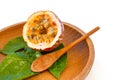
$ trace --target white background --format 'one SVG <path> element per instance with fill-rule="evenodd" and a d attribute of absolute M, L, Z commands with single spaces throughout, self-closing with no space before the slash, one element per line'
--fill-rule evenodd
<path fill-rule="evenodd" d="M 0 3 L 0 29 L 12 24 L 24 21 L 26 21 L 29 16 L 34 12 L 41 10 L 50 10 L 56 13 L 57 15 L 61 20 L 72 24 L 75 25 L 86 32 L 87 32 L 96 26 L 100 26 L 101 28 L 98 32 L 91 36 L 91 38 L 94 44 L 95 48 L 95 59 L 94 64 L 89 74 L 86 78 L 86 80 L 120 80 L 120 27 L 120 1 L 118 0 L 1 0 Z"/>

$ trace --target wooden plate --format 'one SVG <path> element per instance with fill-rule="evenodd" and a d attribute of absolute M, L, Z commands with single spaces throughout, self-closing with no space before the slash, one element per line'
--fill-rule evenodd
<path fill-rule="evenodd" d="M 88 39 L 87 39 L 83 41 L 79 44 L 77 45 L 69 51 L 68 50 L 67 59 L 67 65 L 65 69 L 62 73 L 60 79 L 61 80 L 81 80 L 85 79 L 85 78 L 89 72 L 92 66 L 94 59 L 94 48 L 91 40 L 90 39 L 89 37 Z M 19 23 L 9 26 L 8 27 L 1 30 L 0 33 L 0 49 L 2 49 L 7 42 L 12 39 L 18 36 L 21 36 L 22 34 L 23 24 L 24 26 L 25 22 L 20 22 L 22 23 Z M 81 36 L 85 34 L 83 31 L 73 25 L 64 22 L 65 30 L 63 40 L 63 42 L 65 46 L 72 42 Z M 28 79 L 29 80 L 55 80 L 57 79 L 48 72 L 49 71 L 44 71 L 43 73 L 39 74 Z M 5 56 L 1 54 L 0 55 L 0 63 L 5 57 Z"/>

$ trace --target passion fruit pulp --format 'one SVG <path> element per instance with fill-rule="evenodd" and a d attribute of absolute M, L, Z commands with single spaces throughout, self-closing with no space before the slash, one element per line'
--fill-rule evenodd
<path fill-rule="evenodd" d="M 64 25 L 63 24 L 57 16 L 51 11 L 40 11 L 36 12 L 29 17 L 23 28 L 23 37 L 25 41 L 26 41 L 28 46 L 31 48 L 43 51 L 48 51 L 52 50 L 57 47 L 60 43 L 61 42 L 64 29 Z"/>

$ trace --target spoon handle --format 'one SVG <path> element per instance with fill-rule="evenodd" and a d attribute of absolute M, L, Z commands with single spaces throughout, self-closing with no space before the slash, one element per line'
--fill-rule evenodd
<path fill-rule="evenodd" d="M 73 47 L 77 44 L 81 42 L 82 41 L 87 38 L 101 28 L 97 26 L 98 27 L 96 27 L 84 35 L 73 42 L 64 48 L 63 49 L 62 51 L 64 52 L 60 54 L 62 55 Z"/>

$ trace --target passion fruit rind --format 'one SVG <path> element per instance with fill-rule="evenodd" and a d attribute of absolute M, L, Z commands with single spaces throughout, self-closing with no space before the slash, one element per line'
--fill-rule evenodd
<path fill-rule="evenodd" d="M 58 46 L 61 42 L 64 30 L 64 26 L 60 19 L 51 11 L 47 11 L 49 10 L 45 11 L 40 11 L 36 12 L 29 17 L 26 23 L 23 28 L 23 37 L 29 47 L 34 49 L 44 51 L 48 51 L 52 50 Z"/>

